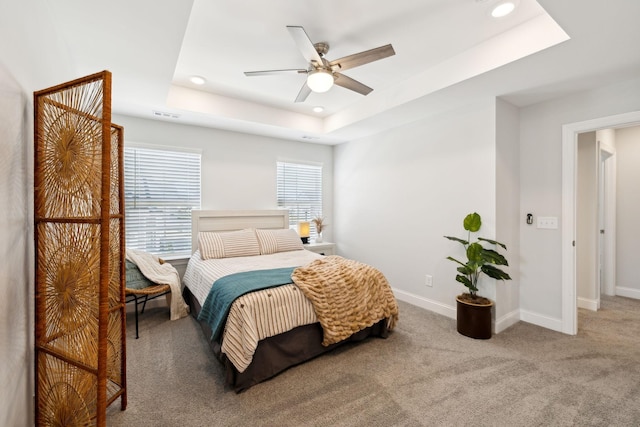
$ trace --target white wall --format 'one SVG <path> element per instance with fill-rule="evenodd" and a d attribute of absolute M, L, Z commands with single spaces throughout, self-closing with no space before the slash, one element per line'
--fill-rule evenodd
<path fill-rule="evenodd" d="M 520 110 L 521 215 L 531 212 L 538 216 L 556 216 L 561 224 L 562 195 L 562 125 L 640 110 L 640 78 L 594 90 L 576 93 L 562 98 L 524 108 Z M 533 226 L 521 225 L 520 288 L 521 316 L 524 320 L 561 331 L 562 304 L 561 229 L 554 230 L 538 229 Z"/>
<path fill-rule="evenodd" d="M 0 1 L 0 154 L 0 199 L 0 254 L 3 264 L 0 276 L 0 406 L 0 426 L 32 425 L 34 417 L 33 398 L 33 310 L 33 209 L 32 191 L 33 185 L 33 110 L 32 106 L 33 92 L 58 84 L 73 66 L 73 60 L 68 56 L 64 45 L 54 30 L 49 16 L 48 1 L 4 1 Z M 35 27 L 42 31 L 31 31 Z M 48 34 L 45 39 L 40 34 Z"/>
<path fill-rule="evenodd" d="M 637 265 L 638 245 L 640 241 L 640 200 L 638 189 L 640 182 L 640 126 L 620 129 L 615 131 L 617 165 L 617 201 L 616 266 L 616 294 L 634 298 L 640 298 L 640 277 L 635 269 Z"/>
<path fill-rule="evenodd" d="M 327 220 L 327 231 L 323 233 L 326 241 L 333 241 L 333 147 L 319 144 L 303 143 L 207 128 L 182 125 L 170 122 L 144 119 L 129 116 L 113 115 L 113 122 L 124 126 L 125 145 L 129 141 L 150 144 L 197 149 L 202 152 L 202 209 L 270 209 L 277 208 L 276 190 L 276 161 L 281 160 L 308 162 L 323 165 L 323 213 Z"/>
<path fill-rule="evenodd" d="M 496 240 L 507 245 L 507 251 L 497 248 L 508 260 L 510 266 L 503 269 L 511 275 L 512 281 L 496 281 L 495 332 L 498 333 L 520 320 L 519 309 L 519 266 L 520 238 L 519 227 L 526 219 L 519 214 L 520 204 L 520 187 L 519 110 L 511 104 L 498 99 L 496 105 L 496 182 L 495 186 L 496 196 Z"/>
<path fill-rule="evenodd" d="M 341 254 L 373 265 L 386 275 L 399 298 L 449 316 L 455 316 L 455 296 L 466 289 L 455 281 L 455 264 L 445 258 L 449 256 L 463 255 L 461 246 L 445 239 L 444 234 L 465 237 L 461 222 L 468 213 L 477 211 L 483 218 L 482 236 L 495 238 L 496 202 L 495 100 L 488 99 L 454 111 L 450 111 L 377 135 L 337 146 L 335 156 L 334 197 L 335 225 L 338 247 Z M 491 282 L 481 287 L 481 294 L 490 298 L 495 298 L 495 288 Z M 425 274 L 433 275 L 433 288 L 425 285 Z"/>
<path fill-rule="evenodd" d="M 68 80 L 68 75 L 75 75 L 73 71 L 75 64 L 74 60 L 69 55 L 64 43 L 58 35 L 58 31 L 54 27 L 49 9 L 49 2 L 43 0 L 25 1 L 13 1 L 1 0 L 0 5 L 0 60 L 28 95 L 30 101 L 33 91 L 44 89 Z M 32 29 L 38 27 L 38 32 Z M 48 37 L 41 37 L 44 33 Z"/>
<path fill-rule="evenodd" d="M 2 264 L 0 271 L 0 382 L 0 426 L 32 425 L 33 421 L 32 397 L 33 393 L 32 357 L 33 341 L 32 303 L 33 299 L 33 259 L 32 174 L 32 111 L 28 107 L 26 95 L 5 68 L 0 63 L 0 154 L 0 239 L 0 257 Z"/>

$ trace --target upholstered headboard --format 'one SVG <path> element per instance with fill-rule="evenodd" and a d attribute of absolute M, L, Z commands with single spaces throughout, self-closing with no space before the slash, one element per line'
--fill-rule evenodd
<path fill-rule="evenodd" d="M 198 249 L 198 233 L 202 231 L 231 231 L 249 228 L 274 229 L 289 228 L 289 219 L 288 210 L 280 209 L 274 210 L 192 210 L 192 253 Z"/>

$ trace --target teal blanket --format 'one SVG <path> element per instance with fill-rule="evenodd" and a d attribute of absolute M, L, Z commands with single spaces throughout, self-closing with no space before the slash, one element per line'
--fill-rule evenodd
<path fill-rule="evenodd" d="M 239 297 L 250 292 L 282 285 L 292 283 L 291 276 L 295 267 L 273 269 L 242 272 L 222 277 L 214 282 L 198 316 L 198 320 L 204 321 L 211 327 L 212 333 L 211 340 L 217 340 L 221 334 L 233 301 Z"/>

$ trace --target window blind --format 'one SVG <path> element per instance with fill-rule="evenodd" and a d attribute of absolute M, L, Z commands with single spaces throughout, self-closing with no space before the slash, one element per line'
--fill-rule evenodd
<path fill-rule="evenodd" d="M 201 157 L 200 153 L 132 146 L 124 148 L 124 167 L 126 244 L 128 248 L 143 250 L 164 257 L 187 256 L 191 255 L 191 209 L 200 209 L 201 197 Z"/>
<path fill-rule="evenodd" d="M 278 207 L 287 208 L 289 211 L 289 217 L 290 227 L 296 228 L 299 221 L 310 221 L 315 217 L 322 216 L 322 167 L 320 166 L 285 162 L 277 162 L 277 201 Z M 312 238 L 317 235 L 314 224 L 312 222 L 310 233 Z"/>

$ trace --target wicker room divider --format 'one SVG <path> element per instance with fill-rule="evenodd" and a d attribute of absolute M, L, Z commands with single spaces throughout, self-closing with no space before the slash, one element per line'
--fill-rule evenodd
<path fill-rule="evenodd" d="M 123 151 L 123 128 L 111 123 L 111 72 L 105 71 L 34 93 L 35 149 L 34 153 L 35 285 L 35 413 L 36 425 L 68 426 L 73 425 L 106 425 L 106 407 L 121 397 L 121 410 L 126 409 L 125 274 Z"/>

